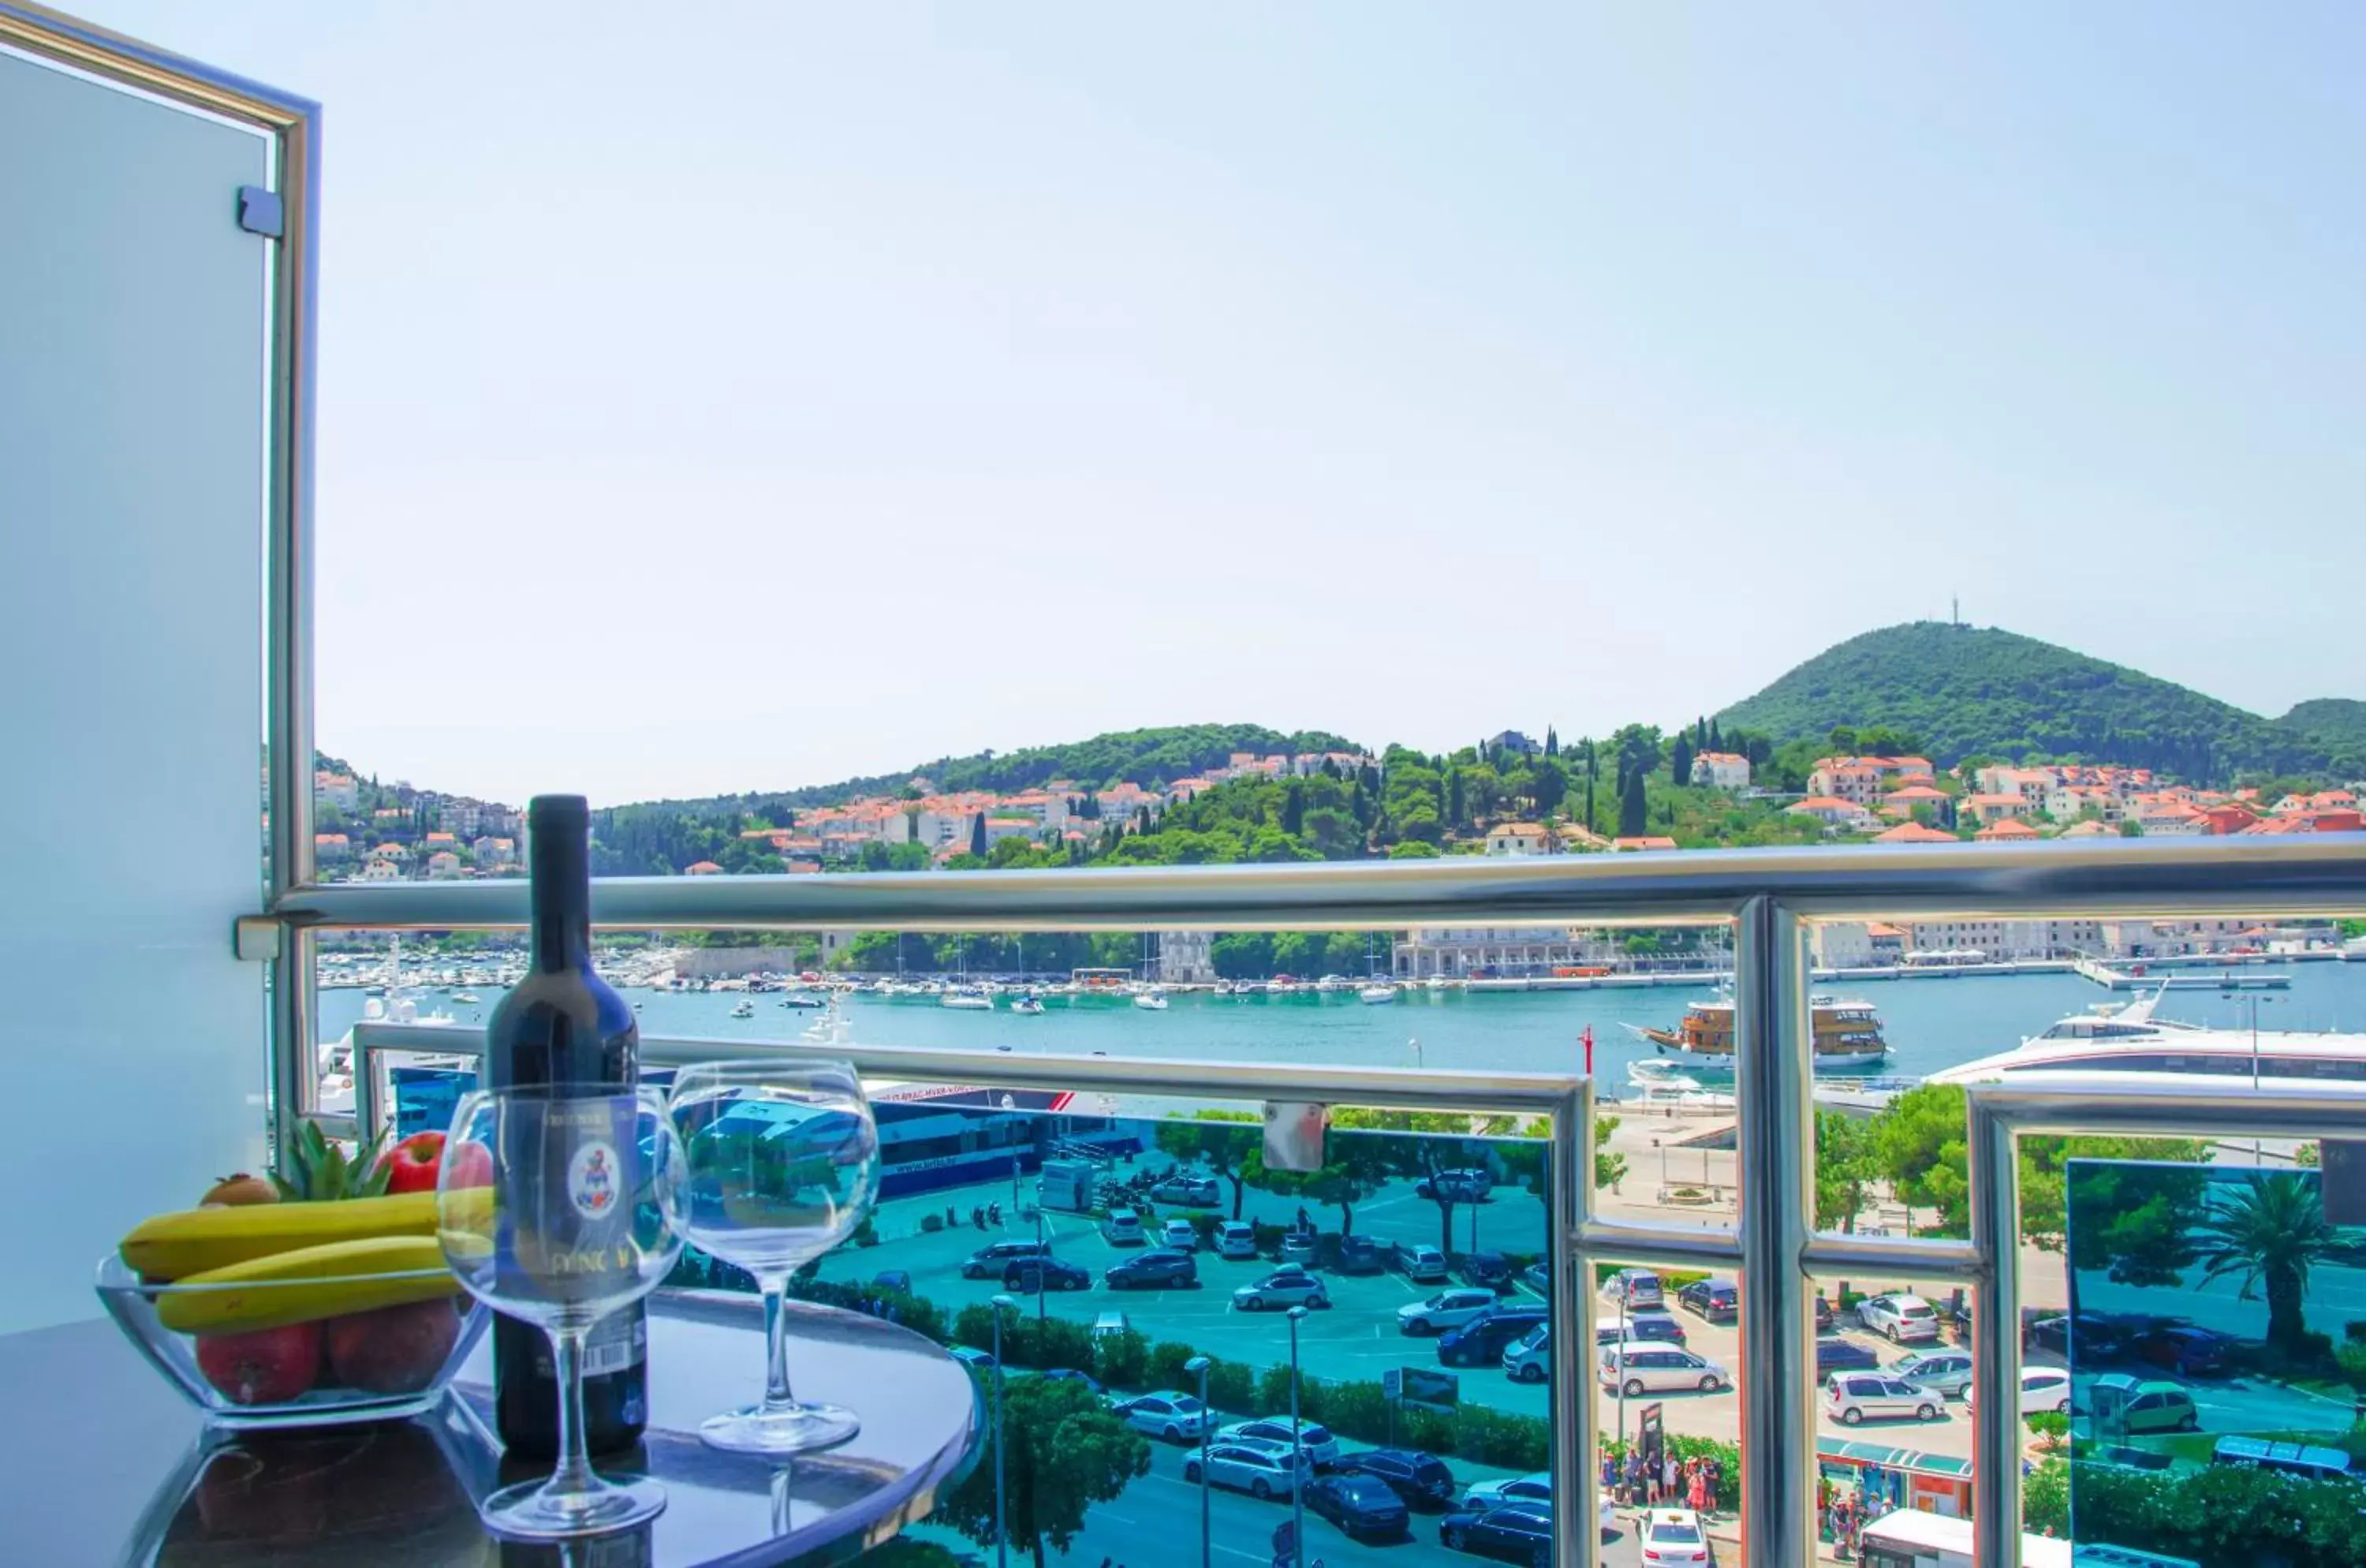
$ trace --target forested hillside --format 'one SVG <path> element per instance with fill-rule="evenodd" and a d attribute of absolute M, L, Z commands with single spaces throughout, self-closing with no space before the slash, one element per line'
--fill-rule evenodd
<path fill-rule="evenodd" d="M 1921 621 L 1884 628 L 1852 638 L 1793 669 L 1768 687 L 1717 716 L 1725 728 L 1745 727 L 1784 740 L 1821 739 L 1835 728 L 1883 726 L 1917 734 L 1942 768 L 1971 757 L 2079 759 L 2154 768 L 2191 781 L 2219 780 L 2242 771 L 2285 773 L 2325 767 L 2327 748 L 2312 737 L 2169 682 L 2011 632 Z"/>

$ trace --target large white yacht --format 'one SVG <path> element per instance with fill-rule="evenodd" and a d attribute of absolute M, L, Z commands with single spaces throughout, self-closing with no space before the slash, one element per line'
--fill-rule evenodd
<path fill-rule="evenodd" d="M 2114 1080 L 2207 1093 L 2245 1091 L 2256 1086 L 2275 1088 L 2352 1086 L 2366 1094 L 2366 1034 L 2211 1027 L 2158 1019 L 2153 1014 L 2167 987 L 2121 1008 L 2106 1004 L 2063 1020 L 2013 1049 L 1933 1074 L 1929 1081 L 1963 1084 L 1994 1081 L 2026 1081 L 2034 1076 L 2109 1074 Z"/>

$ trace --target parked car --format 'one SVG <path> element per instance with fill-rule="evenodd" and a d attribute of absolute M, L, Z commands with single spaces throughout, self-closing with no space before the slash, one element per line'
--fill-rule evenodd
<path fill-rule="evenodd" d="M 1833 1373 L 1825 1382 L 1827 1413 L 1844 1425 L 1854 1427 L 1868 1418 L 1882 1419 L 1913 1418 L 1926 1422 L 1936 1419 L 1944 1403 L 1944 1396 L 1896 1377 L 1875 1372 Z"/>
<path fill-rule="evenodd" d="M 1518 1504 L 1475 1511 L 1450 1512 L 1440 1523 L 1439 1540 L 1448 1549 L 1546 1568 L 1552 1562 L 1550 1511 L 1534 1504 Z"/>
<path fill-rule="evenodd" d="M 1372 1275 L 1383 1272 L 1386 1266 L 1381 1248 L 1370 1236 L 1358 1235 L 1350 1235 L 1340 1237 L 1335 1271 L 1349 1275 Z"/>
<path fill-rule="evenodd" d="M 1505 1348 L 1500 1358 L 1500 1364 L 1514 1382 L 1532 1383 L 1546 1382 L 1550 1374 L 1550 1324 L 1547 1322 L 1537 1325 L 1519 1340 Z"/>
<path fill-rule="evenodd" d="M 1935 1342 L 1941 1336 L 1941 1322 L 1935 1310 L 1923 1299 L 1910 1293 L 1901 1292 L 1865 1297 L 1857 1304 L 1859 1322 L 1867 1329 L 1886 1336 L 1894 1344 L 1911 1342 Z"/>
<path fill-rule="evenodd" d="M 2081 1313 L 2073 1320 L 2064 1314 L 2039 1318 L 2028 1324 L 2024 1337 L 2033 1347 L 2051 1349 L 2068 1358 L 2074 1355 L 2081 1361 L 2109 1361 L 2124 1354 L 2124 1337 L 2114 1324 L 2096 1314 Z"/>
<path fill-rule="evenodd" d="M 1519 1478 L 1473 1483 L 1465 1491 L 1459 1506 L 1475 1512 L 1496 1506 L 1527 1504 L 1549 1508 L 1552 1501 L 1553 1490 L 1549 1472 L 1538 1472 Z"/>
<path fill-rule="evenodd" d="M 1213 1207 L 1222 1201 L 1222 1189 L 1217 1179 L 1211 1177 L 1177 1173 L 1164 1179 L 1151 1189 L 1150 1197 L 1154 1202 L 1196 1207 Z"/>
<path fill-rule="evenodd" d="M 1426 1199 L 1444 1198 L 1456 1202 L 1477 1202 L 1485 1201 L 1491 1192 L 1493 1182 L 1492 1175 L 1482 1168 L 1465 1168 L 1440 1171 L 1433 1178 L 1425 1178 L 1415 1183 L 1415 1196 Z"/>
<path fill-rule="evenodd" d="M 1158 1240 L 1160 1246 L 1188 1252 L 1196 1250 L 1199 1243 L 1198 1231 L 1189 1221 L 1177 1218 L 1166 1221 L 1161 1226 Z"/>
<path fill-rule="evenodd" d="M 975 1376 L 991 1376 L 997 1364 L 991 1352 L 964 1346 L 956 1346 L 948 1348 L 948 1353 Z"/>
<path fill-rule="evenodd" d="M 1323 1281 L 1302 1268 L 1292 1266 L 1277 1269 L 1254 1283 L 1235 1289 L 1233 1298 L 1235 1308 L 1254 1312 L 1300 1305 L 1319 1309 L 1330 1305 Z"/>
<path fill-rule="evenodd" d="M 1443 1251 L 1434 1247 L 1399 1243 L 1393 1248 L 1393 1266 L 1409 1280 L 1415 1283 L 1444 1282 L 1448 1277 L 1448 1262 Z"/>
<path fill-rule="evenodd" d="M 1443 1461 L 1429 1454 L 1406 1450 L 1386 1448 L 1345 1453 L 1336 1463 L 1338 1472 L 1369 1475 L 1385 1483 L 1410 1506 L 1417 1507 L 1443 1507 L 1450 1503 L 1458 1487 L 1454 1478 Z"/>
<path fill-rule="evenodd" d="M 2226 1371 L 2228 1342 L 2218 1335 L 2191 1326 L 2168 1325 L 2136 1338 L 2132 1348 L 2139 1359 L 2173 1371 L 2180 1377 L 2220 1373 Z"/>
<path fill-rule="evenodd" d="M 1598 1297 L 1603 1303 L 1630 1311 L 1639 1308 L 1660 1308 L 1665 1303 L 1662 1283 L 1655 1272 L 1647 1269 L 1628 1269 L 1617 1271 L 1606 1279 L 1598 1289 Z"/>
<path fill-rule="evenodd" d="M 1047 1255 L 1016 1259 L 1006 1265 L 1003 1273 L 1004 1289 L 1026 1293 L 1034 1293 L 1041 1290 L 1065 1292 L 1089 1289 L 1091 1281 L 1089 1271 L 1081 1266 L 1066 1260 Z"/>
<path fill-rule="evenodd" d="M 1164 1247 L 1153 1249 L 1117 1261 L 1103 1271 L 1103 1282 L 1111 1289 L 1167 1288 L 1194 1285 L 1197 1281 L 1196 1262 L 1191 1253 Z"/>
<path fill-rule="evenodd" d="M 1549 1260 L 1539 1259 L 1527 1267 L 1522 1272 L 1521 1279 L 1527 1288 L 1541 1296 L 1549 1297 L 1551 1291 L 1551 1269 Z"/>
<path fill-rule="evenodd" d="M 1664 1565 L 1707 1564 L 1710 1560 L 1709 1541 L 1697 1516 L 1688 1509 L 1662 1508 L 1647 1510 L 1638 1531 L 1642 1563 Z"/>
<path fill-rule="evenodd" d="M 1739 1286 L 1731 1280 L 1711 1278 L 1687 1283 L 1677 1292 L 1677 1303 L 1708 1322 L 1721 1324 L 1736 1323 L 1739 1316 Z"/>
<path fill-rule="evenodd" d="M 2023 1415 L 2050 1410 L 2068 1415 L 2072 1405 L 2072 1387 L 2069 1374 L 2062 1369 L 2047 1367 L 2024 1367 L 2020 1374 L 2019 1412 Z M 1964 1394 L 1966 1410 L 1974 1409 L 1975 1396 L 1973 1388 L 1967 1386 Z"/>
<path fill-rule="evenodd" d="M 1463 1254 L 1458 1270 L 1465 1284 L 1476 1287 L 1485 1287 L 1499 1293 L 1510 1290 L 1512 1283 L 1511 1270 L 1502 1254 L 1491 1250 Z"/>
<path fill-rule="evenodd" d="M 1694 1389 L 1708 1393 L 1728 1386 L 1729 1380 L 1723 1366 L 1685 1349 L 1669 1346 L 1625 1344 L 1606 1348 L 1599 1352 L 1599 1378 L 1605 1390 L 1621 1390 L 1630 1396 L 1646 1393 Z"/>
<path fill-rule="evenodd" d="M 1204 1468 L 1200 1455 L 1194 1453 L 1183 1465 L 1183 1479 L 1187 1483 L 1199 1484 L 1204 1473 L 1210 1484 L 1245 1492 L 1261 1500 L 1290 1495 L 1310 1469 L 1302 1457 L 1295 1458 L 1287 1443 L 1230 1441 L 1211 1444 L 1206 1450 Z"/>
<path fill-rule="evenodd" d="M 1612 1341 L 1644 1341 L 1682 1345 L 1688 1344 L 1688 1335 L 1679 1321 L 1664 1310 L 1651 1309 L 1597 1319 L 1597 1330 L 1608 1329 L 1616 1331 Z M 1603 1339 L 1599 1331 L 1596 1339 Z"/>
<path fill-rule="evenodd" d="M 1291 1445 L 1291 1426 L 1285 1417 L 1271 1417 L 1227 1425 L 1216 1432 L 1218 1440 L 1275 1443 L 1286 1448 Z M 1319 1469 L 1332 1466 L 1341 1454 L 1340 1445 L 1331 1430 L 1318 1422 L 1301 1421 L 1298 1428 L 1297 1444 L 1312 1465 Z"/>
<path fill-rule="evenodd" d="M 1891 1364 L 1885 1374 L 1948 1397 L 1963 1397 L 1967 1392 L 1973 1377 L 1973 1361 L 1968 1353 L 1950 1350 L 1936 1350 L 1910 1355 Z"/>
<path fill-rule="evenodd" d="M 1878 1358 L 1872 1349 L 1849 1339 L 1835 1337 L 1818 1339 L 1816 1347 L 1817 1372 L 1820 1379 L 1836 1371 L 1873 1371 L 1878 1369 Z"/>
<path fill-rule="evenodd" d="M 1338 1473 L 1320 1476 L 1306 1485 L 1303 1495 L 1304 1507 L 1333 1523 L 1352 1540 L 1391 1539 L 1405 1533 L 1409 1526 L 1409 1511 L 1403 1500 L 1383 1480 L 1366 1474 Z"/>
<path fill-rule="evenodd" d="M 1319 1234 L 1311 1229 L 1291 1228 L 1284 1233 L 1279 1248 L 1279 1261 L 1285 1264 L 1311 1268 L 1314 1265 L 1319 1248 Z"/>
<path fill-rule="evenodd" d="M 1815 1331 L 1819 1334 L 1833 1332 L 1836 1327 L 1836 1316 L 1831 1302 L 1819 1293 L 1814 1299 Z"/>
<path fill-rule="evenodd" d="M 1148 1236 L 1141 1217 L 1133 1209 L 1121 1208 L 1110 1211 L 1100 1226 L 1104 1236 L 1111 1245 L 1144 1245 Z"/>
<path fill-rule="evenodd" d="M 2092 1429 L 2097 1435 L 2120 1434 L 2130 1436 L 2169 1431 L 2198 1430 L 2198 1413 L 2191 1394 L 2180 1385 L 2165 1381 L 2138 1379 L 2124 1374 L 2107 1374 L 2095 1379 L 2086 1393 Z"/>
<path fill-rule="evenodd" d="M 1103 1338 L 1132 1332 L 1128 1314 L 1116 1309 L 1098 1314 L 1090 1331 L 1091 1339 L 1098 1341 Z"/>
<path fill-rule="evenodd" d="M 1161 1391 L 1121 1403 L 1115 1410 L 1132 1428 L 1173 1443 L 1199 1439 L 1203 1430 L 1213 1427 L 1215 1415 L 1194 1395 L 1175 1391 Z"/>
<path fill-rule="evenodd" d="M 1230 1260 L 1254 1259 L 1258 1256 L 1253 1225 L 1237 1220 L 1220 1223 L 1215 1231 L 1215 1250 L 1221 1258 Z"/>
<path fill-rule="evenodd" d="M 963 1278 L 975 1280 L 1002 1277 L 1008 1264 L 1015 1259 L 1027 1258 L 1050 1254 L 1049 1243 L 1031 1240 L 997 1242 L 978 1249 L 962 1263 L 960 1271 Z"/>
<path fill-rule="evenodd" d="M 912 1293 L 913 1288 L 911 1277 L 908 1271 L 900 1269 L 880 1271 L 873 1276 L 872 1285 L 878 1290 L 897 1292 L 908 1295 Z"/>
<path fill-rule="evenodd" d="M 1440 1364 L 1449 1366 L 1482 1366 L 1499 1362 L 1504 1348 L 1549 1322 L 1549 1309 L 1542 1303 L 1506 1304 L 1499 1306 L 1438 1337 L 1435 1351 Z"/>
<path fill-rule="evenodd" d="M 1420 1337 L 1434 1336 L 1469 1322 L 1495 1308 L 1497 1298 L 1491 1289 L 1462 1287 L 1444 1291 L 1398 1308 L 1395 1314 L 1400 1334 Z"/>

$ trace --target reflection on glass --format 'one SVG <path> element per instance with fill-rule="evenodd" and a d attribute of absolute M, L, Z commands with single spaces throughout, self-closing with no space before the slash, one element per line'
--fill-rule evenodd
<path fill-rule="evenodd" d="M 2074 1159 L 2067 1168 L 2070 1305 L 2065 1315 L 2034 1321 L 2027 1335 L 2031 1376 L 2064 1369 L 2069 1377 L 2068 1457 L 2046 1460 L 2030 1478 L 2029 1522 L 2060 1527 L 2080 1542 L 2154 1552 L 2204 1565 L 2258 1563 L 2264 1550 L 2293 1562 L 2366 1563 L 2366 1232 L 2329 1222 L 2318 1170 Z"/>

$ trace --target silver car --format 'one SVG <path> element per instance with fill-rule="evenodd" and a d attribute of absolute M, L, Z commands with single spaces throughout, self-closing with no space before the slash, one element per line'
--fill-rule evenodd
<path fill-rule="evenodd" d="M 1260 1499 L 1290 1495 L 1296 1483 L 1311 1475 L 1312 1464 L 1301 1454 L 1293 1470 L 1291 1451 L 1288 1444 L 1252 1440 L 1234 1440 L 1212 1444 L 1207 1450 L 1204 1474 L 1211 1484 L 1245 1492 Z M 1200 1458 L 1196 1452 L 1185 1461 L 1182 1477 L 1187 1483 L 1199 1484 L 1204 1472 Z"/>
<path fill-rule="evenodd" d="M 1973 1374 L 1972 1358 L 1966 1352 L 1935 1350 L 1903 1357 L 1887 1369 L 1887 1375 L 1949 1397 L 1964 1398 L 1969 1388 Z"/>
<path fill-rule="evenodd" d="M 1730 1385 L 1723 1366 L 1690 1351 L 1668 1344 L 1626 1343 L 1604 1348 L 1599 1353 L 1598 1377 L 1606 1391 L 1621 1391 L 1632 1397 L 1645 1393 L 1689 1390 L 1712 1393 Z"/>
<path fill-rule="evenodd" d="M 1288 1267 L 1273 1271 L 1253 1284 L 1237 1288 L 1233 1294 L 1234 1306 L 1244 1311 L 1263 1311 L 1300 1305 L 1319 1309 L 1330 1304 L 1323 1281 L 1301 1268 Z"/>

